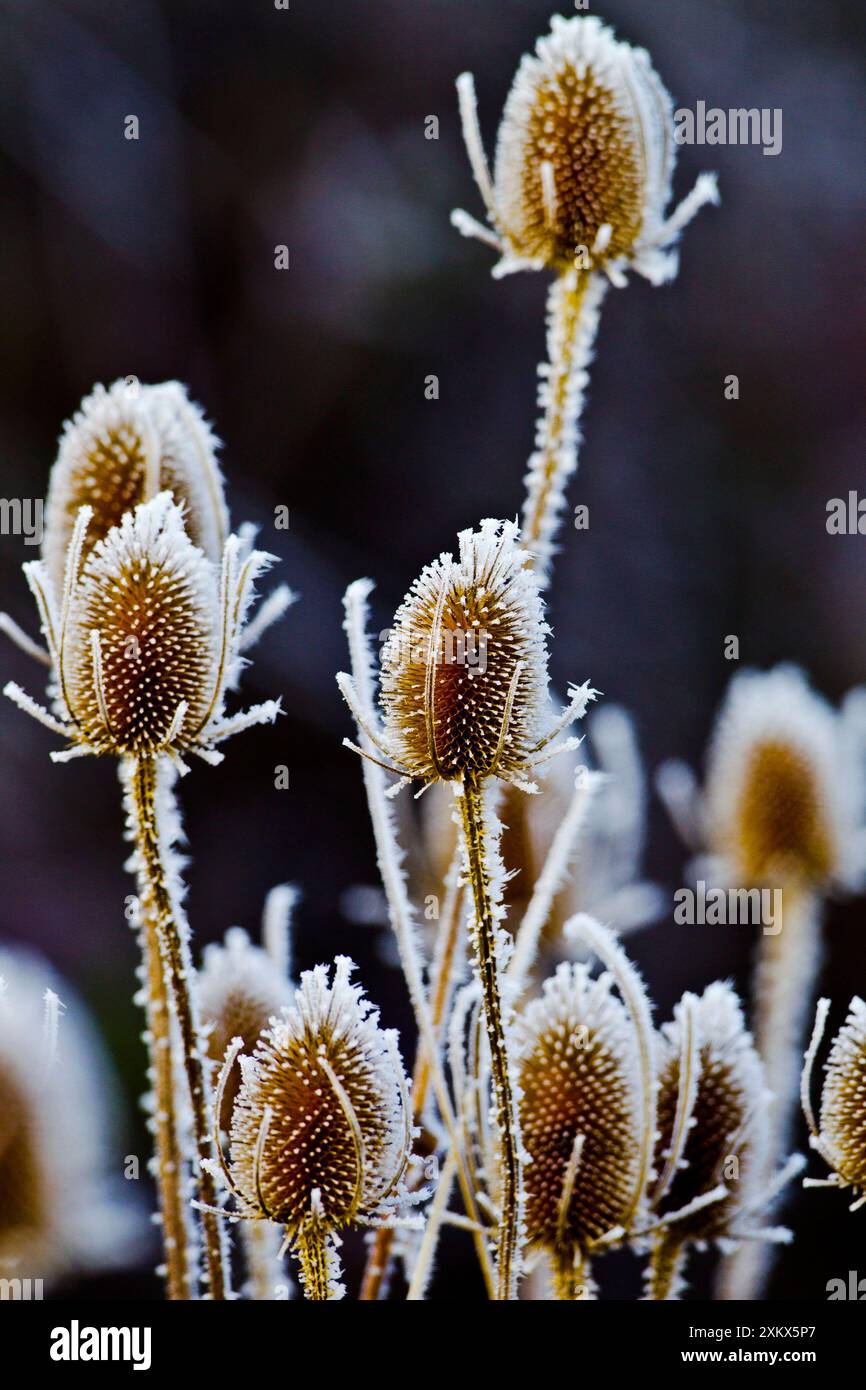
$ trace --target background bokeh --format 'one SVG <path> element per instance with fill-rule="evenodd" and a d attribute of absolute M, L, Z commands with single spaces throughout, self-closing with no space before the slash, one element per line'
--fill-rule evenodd
<path fill-rule="evenodd" d="M 375 627 L 383 627 L 419 567 L 482 515 L 515 515 L 533 430 L 535 366 L 543 351 L 543 278 L 528 274 L 493 283 L 488 252 L 451 231 L 450 208 L 480 209 L 459 136 L 453 78 L 473 69 L 489 145 L 518 57 L 547 26 L 552 0 L 293 0 L 287 13 L 266 0 L 4 1 L 0 61 L 0 299 L 0 497 L 42 497 L 60 425 L 95 381 L 184 379 L 222 435 L 233 518 L 255 520 L 302 600 L 263 644 L 245 683 L 249 699 L 282 693 L 288 717 L 231 745 L 220 769 L 198 767 L 181 788 L 191 851 L 189 910 L 198 943 L 218 938 L 232 923 L 255 929 L 266 888 L 287 879 L 303 887 L 295 951 L 300 967 L 350 952 L 387 1021 L 411 1033 L 405 990 L 376 929 L 347 922 L 340 901 L 348 886 L 376 882 L 357 764 L 339 745 L 348 723 L 332 677 L 345 663 L 340 595 L 353 577 L 376 576 Z M 825 502 L 861 484 L 866 443 L 866 290 L 863 268 L 866 19 L 859 1 L 612 0 L 597 9 L 626 37 L 647 46 L 677 105 L 782 107 L 784 151 L 772 159 L 755 147 L 683 148 L 674 188 L 683 194 L 701 168 L 717 168 L 724 200 L 687 231 L 679 280 L 661 291 L 638 281 L 607 297 L 572 501 L 590 506 L 590 531 L 565 533 L 551 603 L 556 683 L 585 678 L 634 713 L 649 767 L 674 754 L 697 764 L 732 665 L 722 657 L 725 634 L 738 634 L 743 664 L 798 660 L 832 699 L 866 678 L 865 539 L 826 535 Z M 131 1001 L 135 948 L 122 911 L 127 892 L 117 781 L 110 763 L 49 764 L 50 735 L 9 706 L 0 711 L 0 935 L 40 947 L 91 1002 L 125 1084 L 129 1110 L 123 1153 L 148 1149 L 135 1101 L 142 1088 L 141 1018 Z M 746 985 L 751 944 L 748 928 L 677 927 L 665 920 L 630 942 L 664 1018 L 681 992 L 725 973 Z M 855 1224 L 838 1194 L 795 1194 L 787 1212 L 799 1240 L 778 1262 L 771 1297 L 823 1300 L 826 1282 L 856 1266 Z M 821 988 L 841 1004 L 866 986 L 863 900 L 831 910 Z M 19 565 L 36 552 L 1 535 L 2 605 L 31 630 L 36 624 Z M 648 873 L 672 889 L 682 881 L 683 850 L 653 801 Z M 93 1296 L 158 1297 L 150 1257 L 123 1275 L 64 1288 Z M 476 1293 L 465 1236 L 448 1237 L 441 1297 Z M 636 1296 L 635 1266 L 617 1256 L 604 1279 L 611 1297 Z M 1 672 L 36 691 L 40 681 L 25 656 L 4 645 Z M 273 531 L 274 506 L 290 507 L 290 531 Z M 274 765 L 290 767 L 290 791 L 274 790 Z M 274 269 L 274 245 L 290 247 L 291 270 Z M 740 401 L 724 400 L 723 378 L 739 375 Z M 425 401 L 424 376 L 439 375 L 440 400 Z M 140 140 L 124 140 L 125 115 L 139 116 Z M 439 116 L 439 141 L 424 140 L 426 115 Z"/>

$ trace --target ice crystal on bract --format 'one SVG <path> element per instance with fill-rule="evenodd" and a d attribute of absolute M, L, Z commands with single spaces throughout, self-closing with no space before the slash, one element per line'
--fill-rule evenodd
<path fill-rule="evenodd" d="M 690 195 L 668 219 L 664 214 L 670 195 L 675 153 L 672 102 L 644 51 L 619 40 L 595 17 L 552 17 L 550 33 L 539 40 L 534 54 L 523 57 L 508 97 L 498 135 L 494 179 L 489 174 L 479 132 L 472 78 L 466 73 L 457 81 L 467 149 L 492 228 L 489 232 L 460 212 L 453 216 L 459 230 L 496 245 L 503 255 L 497 273 L 524 268 L 603 268 L 619 281 L 623 267 L 631 266 L 655 283 L 674 277 L 678 264 L 671 248 L 680 231 L 703 203 L 717 200 L 715 177 L 703 174 Z"/>
<path fill-rule="evenodd" d="M 114 1201 L 106 1174 L 113 1091 L 105 1063 L 80 1002 L 44 962 L 22 950 L 0 950 L 0 1277 L 51 1281 L 74 1270 L 120 1263 L 135 1254 L 138 1235 L 132 1207 Z"/>
<path fill-rule="evenodd" d="M 611 935 L 596 923 L 577 918 L 586 945 L 604 952 L 603 959 L 616 973 L 593 978 L 586 963 L 563 963 L 515 1023 L 522 1141 L 529 1157 L 525 1172 L 527 1237 L 530 1246 L 550 1254 L 559 1297 L 574 1299 L 592 1290 L 589 1262 L 595 1254 L 633 1230 L 642 1217 L 653 1132 L 653 1084 L 647 1006 L 641 982 Z M 615 985 L 626 992 L 624 1001 L 612 993 Z"/>
<path fill-rule="evenodd" d="M 125 513 L 163 491 L 172 491 L 176 504 L 186 506 L 186 526 L 192 541 L 217 563 L 228 532 L 228 515 L 223 494 L 223 483 L 216 457 L 217 441 L 198 406 L 189 399 L 186 389 L 179 381 L 147 385 L 120 379 L 107 388 L 97 384 L 64 429 L 48 492 L 42 555 L 55 591 L 61 591 L 66 555 L 80 507 L 91 506 L 93 515 L 86 540 L 85 554 L 120 523 Z"/>
<path fill-rule="evenodd" d="M 829 1179 L 806 1179 L 804 1186 L 827 1186 L 852 1189 L 855 1199 L 850 1208 L 853 1212 L 866 1204 L 866 1003 L 856 995 L 851 1002 L 846 1020 L 833 1042 L 824 1070 L 825 1074 L 820 1103 L 820 1125 L 816 1122 L 810 1096 L 812 1071 L 816 1054 L 822 1038 L 829 1008 L 829 1000 L 819 1000 L 814 1034 L 806 1058 L 802 1080 L 803 1107 L 811 1132 L 811 1143 L 833 1172 Z"/>
<path fill-rule="evenodd" d="M 378 1017 L 359 986 L 351 984 L 352 961 L 337 957 L 332 982 L 324 965 L 303 973 L 292 1006 L 261 1035 L 252 1057 L 241 1057 L 242 1081 L 232 1117 L 229 1175 L 244 1214 L 279 1223 L 298 1252 L 309 1297 L 333 1296 L 310 1290 L 323 1242 L 348 1226 L 377 1224 L 392 1219 L 403 1196 L 403 1179 L 410 1157 L 410 1121 L 406 1083 L 395 1032 L 379 1028 Z"/>
<path fill-rule="evenodd" d="M 279 708 L 272 700 L 234 717 L 225 717 L 224 697 L 241 664 L 240 647 L 255 580 L 273 559 L 234 537 L 227 539 L 220 571 L 187 538 L 183 512 L 165 492 L 131 512 L 81 561 L 91 515 L 82 507 L 70 545 L 62 599 L 58 605 L 42 563 L 25 566 L 28 581 L 36 596 L 56 678 L 56 719 L 42 710 L 13 684 L 5 692 L 28 712 L 71 740 L 71 750 L 51 755 L 56 760 L 89 753 L 138 756 L 193 751 L 209 761 L 219 760 L 216 744 L 253 723 L 274 720 Z"/>
<path fill-rule="evenodd" d="M 543 617 L 541 601 L 514 523 L 484 520 L 477 531 L 460 532 L 458 561 L 446 553 L 422 571 L 397 613 L 381 658 L 381 702 L 384 713 L 383 750 L 403 776 L 425 782 L 458 781 L 466 774 L 493 776 L 526 787 L 525 778 L 543 750 L 570 720 L 578 717 L 594 694 L 587 685 L 572 691 L 568 713 L 556 724 L 549 711 L 546 638 L 549 631 Z"/>
<path fill-rule="evenodd" d="M 657 1167 L 659 1178 L 652 1195 L 652 1205 L 660 1224 L 655 1236 L 650 1276 L 650 1297 L 661 1299 L 677 1297 L 682 1287 L 681 1263 L 688 1246 L 716 1240 L 725 1250 L 740 1238 L 790 1239 L 787 1230 L 760 1230 L 760 1217 L 801 1161 L 793 1159 L 770 1184 L 765 1177 L 770 1146 L 769 1099 L 762 1064 L 745 1025 L 739 1001 L 730 984 L 715 982 L 698 998 L 686 994 L 660 1036 Z"/>

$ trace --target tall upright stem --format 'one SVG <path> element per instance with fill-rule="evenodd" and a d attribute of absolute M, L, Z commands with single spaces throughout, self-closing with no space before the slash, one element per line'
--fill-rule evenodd
<path fill-rule="evenodd" d="M 463 890 L 457 883 L 453 865 L 447 888 L 431 976 L 430 994 L 430 1020 L 436 1039 L 440 1038 L 448 1001 L 450 997 L 457 946 L 462 918 Z M 378 1301 L 388 1278 L 395 1235 L 395 1228 L 385 1226 L 378 1230 L 370 1245 L 359 1297 L 360 1301 Z M 418 1040 L 411 1092 L 413 1122 L 418 1125 L 423 1119 L 431 1077 L 430 1060 L 422 1038 Z"/>
<path fill-rule="evenodd" d="M 198 1162 L 198 1191 L 203 1206 L 216 1207 L 216 1185 L 206 1163 L 212 1158 L 210 1100 L 188 982 L 190 964 L 180 928 L 181 912 L 173 890 L 173 873 L 165 858 L 170 849 L 160 832 L 158 791 L 164 798 L 169 792 L 164 784 L 158 789 L 158 762 L 154 756 L 140 756 L 129 769 L 128 785 L 131 826 L 136 841 L 140 894 L 145 912 L 152 921 L 161 960 L 163 974 L 173 1002 L 190 1102 L 193 1132 Z M 216 1301 L 226 1299 L 227 1285 L 219 1217 L 212 1211 L 201 1211 L 201 1223 L 210 1297 Z"/>
<path fill-rule="evenodd" d="M 319 1221 L 310 1221 L 301 1229 L 295 1240 L 295 1250 L 300 1263 L 304 1296 L 308 1301 L 330 1301 L 333 1296 L 329 1274 L 329 1263 L 326 1234 Z"/>
<path fill-rule="evenodd" d="M 771 1102 L 771 1142 L 767 1151 L 762 1179 L 767 1186 L 787 1155 L 798 1110 L 800 1074 L 821 957 L 821 898 L 801 885 L 790 883 L 782 889 L 781 931 L 762 934 L 753 979 L 753 1013 L 755 1041 L 764 1065 L 765 1083 L 773 1098 Z M 774 1243 L 743 1242 L 738 1249 L 724 1260 L 720 1269 L 717 1296 L 726 1301 L 754 1300 L 760 1298 L 779 1249 Z"/>
<path fill-rule="evenodd" d="M 171 1018 L 168 994 L 166 990 L 155 923 L 145 915 L 140 938 L 145 961 L 147 1034 L 150 1057 L 154 1107 L 153 1121 L 157 1170 L 156 1174 L 164 1245 L 167 1295 L 170 1300 L 188 1300 L 191 1296 L 191 1274 L 188 1256 L 187 1218 L 181 1188 L 184 1166 L 178 1135 L 174 1068 L 171 1047 Z"/>
<path fill-rule="evenodd" d="M 593 1287 L 588 1263 L 573 1246 L 559 1246 L 553 1253 L 551 1260 L 554 1296 L 557 1301 L 583 1301 Z"/>
<path fill-rule="evenodd" d="M 539 404 L 541 411 L 536 430 L 535 449 L 529 461 L 526 479 L 527 494 L 523 511 L 522 541 L 536 558 L 540 582 L 545 583 L 553 550 L 553 539 L 564 504 L 565 485 L 577 466 L 578 426 L 599 319 L 600 306 L 608 284 L 603 274 L 575 268 L 560 274 L 550 287 L 547 310 L 547 341 L 548 361 L 540 370 Z"/>
<path fill-rule="evenodd" d="M 652 1301 L 673 1301 L 679 1299 L 679 1291 L 682 1286 L 682 1273 L 687 1251 L 682 1241 L 663 1232 L 654 1242 L 651 1252 L 647 1275 L 647 1298 Z"/>
<path fill-rule="evenodd" d="M 499 1300 L 515 1300 L 520 1257 L 521 1201 L 521 1178 L 519 1122 L 510 1069 L 498 970 L 497 923 L 491 878 L 481 781 L 473 771 L 463 775 L 462 795 L 458 798 L 461 812 L 467 871 L 473 898 L 472 936 L 487 1033 L 500 1152 L 500 1188 L 501 1196 L 497 1271 Z"/>

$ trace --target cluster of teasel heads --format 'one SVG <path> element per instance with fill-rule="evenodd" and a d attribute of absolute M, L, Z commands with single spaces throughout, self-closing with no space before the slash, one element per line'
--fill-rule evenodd
<path fill-rule="evenodd" d="M 271 890 L 259 946 L 237 927 L 194 968 L 183 903 L 176 784 L 195 757 L 213 765 L 228 737 L 278 715 L 276 701 L 229 714 L 248 649 L 291 600 L 279 587 L 251 618 L 255 581 L 271 564 L 246 527 L 231 535 L 213 434 L 180 385 L 97 388 L 65 431 L 51 481 L 42 562 L 24 567 L 39 608 L 44 648 L 3 618 L 2 627 L 50 670 L 45 707 L 14 685 L 6 694 L 66 742 L 55 762 L 92 753 L 118 759 L 137 889 L 142 994 L 150 1053 L 151 1121 L 169 1297 L 226 1299 L 243 1254 L 242 1297 L 285 1297 L 284 1251 L 294 1252 L 306 1298 L 341 1297 L 340 1238 L 347 1229 L 371 1229 L 361 1299 L 386 1297 L 395 1265 L 404 1266 L 410 1301 L 426 1297 L 442 1227 L 454 1224 L 472 1241 L 487 1296 L 507 1300 L 545 1290 L 564 1302 L 595 1298 L 599 1257 L 624 1244 L 645 1258 L 648 1299 L 680 1297 L 691 1251 L 713 1243 L 726 1253 L 721 1296 L 755 1296 L 767 1264 L 752 1254 L 791 1237 L 769 1220 L 802 1158 L 786 1156 L 824 896 L 857 883 L 863 863 L 863 804 L 849 768 L 863 754 L 863 698 L 855 693 L 837 714 L 792 669 L 736 677 L 718 721 L 703 795 L 682 765 L 665 766 L 658 786 L 676 821 L 718 883 L 783 889 L 784 931 L 763 941 L 756 974 L 754 1042 L 729 983 L 685 995 L 659 1031 L 643 982 L 601 914 L 623 931 L 658 915 L 658 891 L 639 881 L 645 787 L 627 715 L 602 707 L 589 722 L 596 771 L 582 765 L 570 729 L 597 696 L 588 682 L 570 687 L 562 709 L 550 695 L 544 601 L 603 294 L 634 270 L 657 284 L 675 277 L 679 232 L 717 189 L 710 175 L 668 216 L 674 156 L 671 101 L 645 54 L 617 40 L 596 18 L 559 19 L 520 66 L 502 118 L 492 176 L 482 148 L 471 77 L 457 80 L 466 143 L 488 225 L 455 212 L 455 226 L 498 250 L 497 275 L 524 268 L 549 271 L 548 349 L 522 523 L 485 519 L 424 569 L 399 608 L 376 667 L 367 632 L 368 580 L 349 586 L 344 607 L 352 670 L 337 680 L 354 718 L 383 892 L 419 1034 L 412 1079 L 405 1076 L 396 1034 L 383 1029 L 344 957 L 292 979 L 288 933 L 294 889 Z M 5 1026 L 1 997 L 0 1253 L 17 1255 L 63 1219 L 39 1155 L 52 1092 L 31 1095 Z M 811 1105 L 811 1075 L 829 1005 L 822 1000 L 801 1089 L 814 1147 L 859 1206 L 866 1184 L 866 1006 L 857 998 L 830 1052 L 818 1120 Z M 409 783 L 425 795 L 422 833 L 405 868 L 393 798 Z M 430 960 L 412 896 L 431 887 L 439 909 Z M 47 1004 L 48 1088 L 58 1051 L 56 991 Z M 53 1233 L 68 1259 L 77 1259 L 73 1235 Z"/>

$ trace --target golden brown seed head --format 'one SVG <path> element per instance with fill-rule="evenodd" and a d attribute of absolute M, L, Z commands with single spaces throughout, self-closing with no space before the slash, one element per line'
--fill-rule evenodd
<path fill-rule="evenodd" d="M 603 227 L 610 228 L 599 260 L 630 256 L 643 232 L 649 234 L 660 221 L 669 193 L 673 159 L 672 105 L 645 52 L 618 41 L 595 17 L 553 18 L 551 33 L 538 41 L 535 55 L 524 57 L 507 101 L 498 137 L 495 172 L 496 216 L 513 257 L 566 269 L 592 250 Z"/>
<path fill-rule="evenodd" d="M 722 1184 L 731 1194 L 678 1222 L 671 1229 L 685 1240 L 706 1240 L 733 1234 L 736 1218 L 750 1202 L 761 1175 L 767 1144 L 767 1097 L 761 1063 L 745 1026 L 739 1002 L 730 985 L 716 981 L 694 1002 L 697 1043 L 697 1084 L 689 1128 L 679 1166 L 657 1208 L 659 1216 L 675 1212 Z M 665 1025 L 660 1042 L 660 1085 L 658 1101 L 658 1139 L 655 1166 L 659 1174 L 663 1173 L 674 1137 L 681 1078 L 680 1060 L 683 1018 L 681 1005 L 672 1024 Z"/>
<path fill-rule="evenodd" d="M 831 876 L 834 860 L 832 844 L 813 770 L 806 758 L 793 747 L 780 740 L 769 739 L 755 745 L 750 754 L 736 815 L 738 861 L 742 866 L 744 880 L 749 883 L 779 882 L 792 876 L 807 883 L 825 884 Z"/>
<path fill-rule="evenodd" d="M 176 502 L 186 506 L 186 526 L 192 540 L 212 560 L 217 562 L 228 530 L 222 480 L 216 458 L 218 443 L 199 410 L 178 381 L 144 386 L 133 379 L 117 381 L 107 389 L 98 384 L 71 421 L 66 423 L 49 485 L 42 553 L 55 594 L 60 595 L 67 549 L 80 507 L 88 504 L 94 511 L 86 542 L 87 552 L 123 519 L 124 514 L 164 489 L 173 493 Z"/>
<path fill-rule="evenodd" d="M 530 1246 L 588 1251 L 615 1227 L 631 1223 L 640 1167 L 641 1110 L 636 1079 L 639 1067 L 634 1031 L 624 1007 L 611 992 L 609 975 L 593 981 L 586 965 L 563 963 L 545 984 L 542 997 L 532 1002 L 517 1024 L 519 1041 L 518 1074 L 522 1095 L 519 1108 L 522 1142 L 531 1159 L 525 1168 L 526 1228 Z"/>
<path fill-rule="evenodd" d="M 822 1141 L 843 1184 L 866 1191 L 866 1003 L 856 996 L 852 1001 L 846 1022 L 834 1040 L 827 1063 L 820 1110 Z"/>
<path fill-rule="evenodd" d="M 381 697 L 388 748 L 397 764 L 422 781 L 455 781 L 468 772 L 517 776 L 524 772 L 547 715 L 547 631 L 537 585 L 527 567 L 529 556 L 518 546 L 516 524 L 487 520 L 477 530 L 460 533 L 458 561 L 446 554 L 425 568 L 400 607 L 382 655 Z"/>
<path fill-rule="evenodd" d="M 408 1157 L 404 1080 L 394 1033 L 382 1031 L 359 987 L 350 984 L 351 962 L 339 956 L 331 985 L 325 966 L 303 974 L 293 1004 L 282 1021 L 271 1025 L 261 1036 L 252 1058 L 241 1058 L 243 1078 L 231 1121 L 231 1176 L 249 1211 L 277 1222 L 294 1238 L 315 1213 L 315 1221 L 330 1232 L 376 1217 L 397 1194 Z"/>
<path fill-rule="evenodd" d="M 74 590 L 63 659 L 63 693 L 80 738 L 99 752 L 144 754 L 164 748 L 181 704 L 186 706 L 183 722 L 171 745 L 181 749 L 191 746 L 208 712 L 217 681 L 219 644 L 216 574 L 211 564 L 187 537 L 181 511 L 165 493 L 128 515 L 89 554 Z M 98 656 L 92 633 L 98 633 Z"/>
<path fill-rule="evenodd" d="M 843 718 L 809 688 L 799 670 L 782 666 L 766 673 L 746 671 L 733 678 L 719 714 L 710 746 L 704 816 L 710 849 L 725 859 L 731 876 L 739 885 L 798 885 L 821 892 L 847 875 L 846 848 L 855 812 L 846 789 L 855 782 L 844 756 Z"/>

